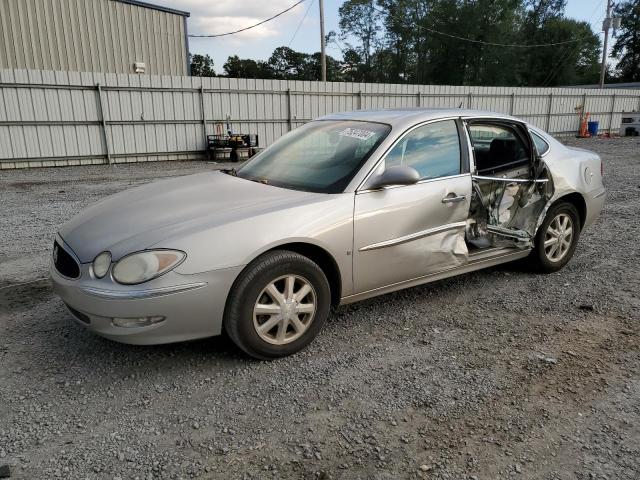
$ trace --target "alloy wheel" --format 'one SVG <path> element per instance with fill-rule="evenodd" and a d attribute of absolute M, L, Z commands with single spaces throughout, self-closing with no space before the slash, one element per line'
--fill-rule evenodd
<path fill-rule="evenodd" d="M 560 213 L 551 221 L 545 233 L 544 249 L 547 259 L 551 262 L 559 262 L 565 257 L 571 246 L 573 240 L 574 230 L 573 220 L 570 215 L 564 213 Z"/>
<path fill-rule="evenodd" d="M 311 283 L 303 277 L 296 275 L 288 275 L 279 277 L 267 284 L 258 296 L 253 311 L 253 323 L 256 331 L 263 341 L 276 345 L 282 345 L 292 342 L 299 338 L 306 332 L 313 321 L 316 310 L 317 296 Z"/>

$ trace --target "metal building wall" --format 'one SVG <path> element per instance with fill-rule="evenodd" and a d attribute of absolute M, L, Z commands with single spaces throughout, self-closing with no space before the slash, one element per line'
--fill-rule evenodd
<path fill-rule="evenodd" d="M 62 72 L 28 70 L 0 70 L 0 169 L 36 166 L 70 165 L 202 158 L 205 147 L 205 135 L 226 131 L 228 122 L 234 131 L 259 134 L 261 146 L 266 146 L 288 131 L 314 118 L 332 112 L 369 108 L 412 107 L 465 107 L 513 114 L 554 134 L 568 134 L 578 131 L 579 119 L 574 108 L 584 104 L 594 120 L 600 121 L 600 130 L 618 132 L 623 112 L 640 110 L 640 90 L 596 90 L 592 89 L 435 86 L 320 82 Z"/>
<path fill-rule="evenodd" d="M 185 16 L 112 0 L 0 0 L 0 68 L 6 68 L 94 72 L 134 73 L 133 62 L 146 62 L 147 74 L 187 75 L 187 50 L 185 34 Z"/>

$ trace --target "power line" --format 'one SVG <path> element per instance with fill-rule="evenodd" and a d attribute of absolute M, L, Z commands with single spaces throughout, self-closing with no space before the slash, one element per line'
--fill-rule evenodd
<path fill-rule="evenodd" d="M 220 34 L 203 35 L 193 34 L 188 35 L 189 37 L 198 38 L 211 38 L 225 36 L 235 34 L 252 29 L 268 22 L 286 13 L 305 1 L 306 0 L 299 0 L 298 2 L 286 9 L 268 18 L 253 25 L 249 26 L 233 31 Z"/>
<path fill-rule="evenodd" d="M 559 60 L 552 70 L 549 71 L 544 80 L 542 86 L 545 88 L 549 86 L 559 72 L 563 64 L 568 60 L 572 53 L 572 49 L 568 46 L 562 50 L 560 55 Z"/>
<path fill-rule="evenodd" d="M 582 38 L 578 39 L 570 40 L 559 42 L 548 43 L 542 44 L 506 44 L 491 42 L 489 42 L 457 36 L 425 27 L 422 27 L 424 30 L 441 35 L 459 40 L 480 44 L 494 46 L 506 47 L 521 48 L 535 48 L 555 46 L 562 45 L 579 42 L 583 40 Z"/>
<path fill-rule="evenodd" d="M 507 44 L 492 42 L 490 42 L 458 36 L 444 32 L 439 31 L 425 26 L 420 26 L 420 28 L 429 32 L 451 38 L 472 43 L 494 46 L 517 48 L 535 48 L 555 46 L 579 42 L 583 40 L 583 38 L 571 40 L 541 44 Z M 403 22 L 401 19 L 401 23 L 410 28 L 414 28 L 416 26 Z M 383 14 L 387 14 L 387 12 L 375 8 L 376 11 Z"/>
<path fill-rule="evenodd" d="M 570 56 L 572 52 L 571 48 L 567 46 L 562 51 L 559 57 L 560 59 L 553 69 L 549 72 L 545 79 L 543 83 L 543 87 L 549 86 L 559 72 L 562 65 Z M 598 4 L 594 9 L 591 14 L 587 22 L 590 25 L 594 17 L 601 7 L 605 0 L 600 0 Z"/>
<path fill-rule="evenodd" d="M 304 14 L 293 35 L 288 45 L 288 47 L 290 47 L 294 40 L 309 12 L 315 1 L 316 0 L 311 0 L 311 1 Z"/>
<path fill-rule="evenodd" d="M 344 53 L 346 49 L 342 43 L 338 40 L 337 36 L 335 36 L 334 35 L 333 40 L 336 44 L 342 53 L 344 54 Z"/>

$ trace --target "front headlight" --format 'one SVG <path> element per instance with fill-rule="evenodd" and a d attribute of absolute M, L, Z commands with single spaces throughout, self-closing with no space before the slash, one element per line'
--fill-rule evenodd
<path fill-rule="evenodd" d="M 94 274 L 99 279 L 103 278 L 107 273 L 111 264 L 111 254 L 106 251 L 99 254 L 94 260 L 92 265 Z"/>
<path fill-rule="evenodd" d="M 118 283 L 130 285 L 142 283 L 155 278 L 171 270 L 180 264 L 187 257 L 184 252 L 172 250 L 155 250 L 153 251 L 144 251 L 128 255 L 117 262 L 113 268 L 113 277 Z"/>

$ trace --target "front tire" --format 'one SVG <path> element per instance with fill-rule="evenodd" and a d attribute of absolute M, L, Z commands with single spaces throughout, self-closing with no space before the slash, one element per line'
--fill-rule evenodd
<path fill-rule="evenodd" d="M 581 229 L 580 217 L 574 205 L 568 202 L 561 202 L 554 205 L 548 210 L 547 214 L 536 235 L 534 247 L 528 259 L 529 266 L 536 271 L 544 273 L 556 272 L 565 266 L 573 256 L 578 242 Z"/>
<path fill-rule="evenodd" d="M 326 277 L 320 267 L 307 257 L 291 251 L 279 250 L 266 253 L 247 266 L 233 285 L 227 301 L 223 323 L 226 332 L 237 346 L 252 357 L 265 360 L 291 355 L 305 348 L 318 334 L 326 321 L 330 310 L 331 300 L 330 288 Z"/>

